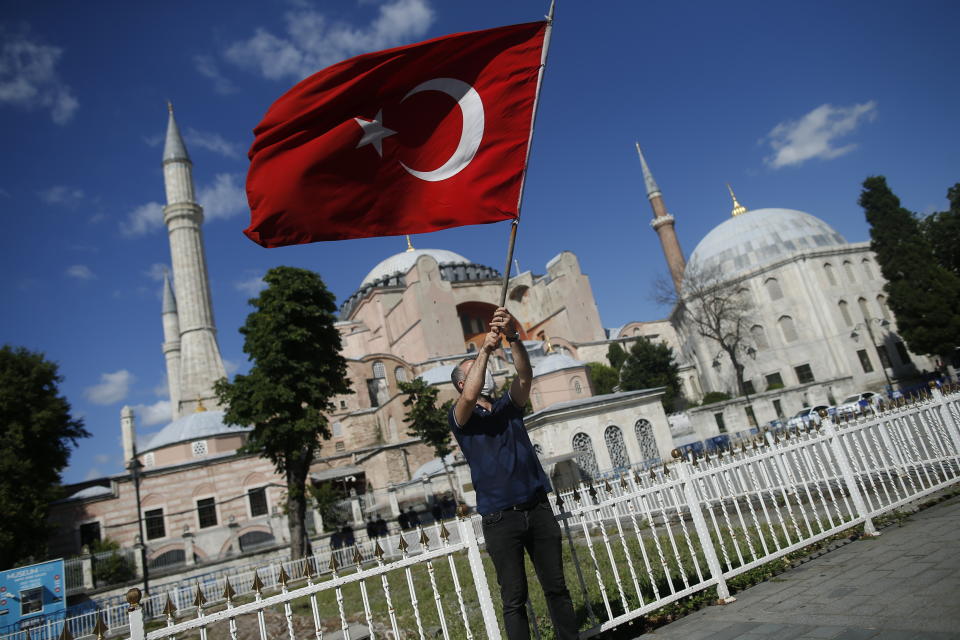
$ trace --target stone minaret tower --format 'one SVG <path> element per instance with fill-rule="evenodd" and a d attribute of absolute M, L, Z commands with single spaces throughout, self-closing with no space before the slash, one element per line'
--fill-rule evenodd
<path fill-rule="evenodd" d="M 195 200 L 191 162 L 174 117 L 172 105 L 168 105 L 169 117 L 163 159 L 163 166 L 167 203 L 164 209 L 164 221 L 168 229 L 176 299 L 176 317 L 179 327 L 179 369 L 177 394 L 173 392 L 174 380 L 170 381 L 174 418 L 196 409 L 202 400 L 207 407 L 217 404 L 212 389 L 215 381 L 226 376 L 217 341 L 202 233 L 203 211 Z"/>
<path fill-rule="evenodd" d="M 170 402 L 172 410 L 172 419 L 179 417 L 180 387 L 180 367 L 181 357 L 179 317 L 177 311 L 176 301 L 169 277 L 165 272 L 163 294 L 162 317 L 164 337 L 163 350 L 166 363 Z"/>
<path fill-rule="evenodd" d="M 667 212 L 661 193 L 648 167 L 638 143 L 636 145 L 641 165 L 648 198 L 654 213 L 654 218 L 650 223 L 652 227 L 658 234 L 675 289 L 679 295 L 681 289 L 683 276 L 685 268 L 685 259 L 677 238 L 674 227 L 675 221 L 674 217 Z"/>

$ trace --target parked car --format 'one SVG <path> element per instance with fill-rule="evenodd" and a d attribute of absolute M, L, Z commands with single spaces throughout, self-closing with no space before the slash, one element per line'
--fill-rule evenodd
<path fill-rule="evenodd" d="M 805 426 L 813 426 L 819 424 L 821 420 L 820 415 L 820 411 L 826 411 L 829 415 L 832 408 L 826 405 L 818 405 L 813 407 L 805 407 L 798 412 L 787 421 L 787 426 L 791 428 L 797 428 Z"/>
<path fill-rule="evenodd" d="M 853 417 L 863 414 L 867 408 L 872 406 L 875 410 L 881 399 L 880 395 L 872 392 L 867 391 L 850 395 L 837 405 L 837 412 L 838 416 L 843 417 L 848 416 Z"/>

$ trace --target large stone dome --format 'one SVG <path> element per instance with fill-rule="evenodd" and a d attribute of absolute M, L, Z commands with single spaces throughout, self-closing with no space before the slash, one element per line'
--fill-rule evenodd
<path fill-rule="evenodd" d="M 500 278 L 500 273 L 493 268 L 474 263 L 463 256 L 452 251 L 440 249 L 410 249 L 389 257 L 379 263 L 366 275 L 357 291 L 341 304 L 340 317 L 344 319 L 349 318 L 356 306 L 371 290 L 381 288 L 406 287 L 405 276 L 421 256 L 429 256 L 437 262 L 440 268 L 441 279 L 452 282 L 478 281 Z"/>
<path fill-rule="evenodd" d="M 688 268 L 703 273 L 717 273 L 724 279 L 776 262 L 798 252 L 848 244 L 843 236 L 825 222 L 810 214 L 795 210 L 775 208 L 767 208 L 748 211 L 725 221 L 705 236 L 693 251 L 688 261 Z"/>
<path fill-rule="evenodd" d="M 440 265 L 455 264 L 471 264 L 470 260 L 452 251 L 440 249 L 416 249 L 402 252 L 389 257 L 377 264 L 366 276 L 361 283 L 361 288 L 366 285 L 374 283 L 394 274 L 406 274 L 421 255 L 431 255 Z"/>

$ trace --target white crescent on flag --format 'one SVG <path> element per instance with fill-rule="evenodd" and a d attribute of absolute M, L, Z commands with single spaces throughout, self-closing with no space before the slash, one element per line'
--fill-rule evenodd
<path fill-rule="evenodd" d="M 473 159 L 480 145 L 484 130 L 484 108 L 479 93 L 470 85 L 454 78 L 436 78 L 420 84 L 405 95 L 402 101 L 417 93 L 425 91 L 439 91 L 447 94 L 457 101 L 462 113 L 463 123 L 461 135 L 457 148 L 448 160 L 438 168 L 432 171 L 418 171 L 400 162 L 404 169 L 412 175 L 423 180 L 434 182 L 445 180 L 455 175 L 465 168 Z"/>

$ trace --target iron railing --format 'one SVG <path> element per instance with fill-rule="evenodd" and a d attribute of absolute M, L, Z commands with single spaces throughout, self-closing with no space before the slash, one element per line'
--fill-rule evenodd
<path fill-rule="evenodd" d="M 586 612 L 581 638 L 593 637 L 692 594 L 715 587 L 719 600 L 730 601 L 729 579 L 858 525 L 869 535 L 875 534 L 873 519 L 958 482 L 960 478 L 960 389 L 950 387 L 920 395 L 882 412 L 841 423 L 825 420 L 819 426 L 761 436 L 705 456 L 677 454 L 677 461 L 641 472 L 636 470 L 551 496 L 565 538 L 569 588 Z M 349 638 L 350 619 L 359 617 L 373 637 L 434 634 L 447 638 L 501 638 L 488 584 L 494 577 L 482 563 L 479 518 L 473 517 L 425 528 L 296 561 L 180 586 L 173 591 L 143 598 L 134 590 L 130 611 L 109 610 L 65 622 L 73 637 L 93 634 L 102 638 L 110 628 L 135 640 L 160 640 L 198 631 L 204 639 L 208 629 L 221 626 L 237 638 L 237 624 L 252 624 L 243 614 L 254 614 L 259 638 L 294 637 L 340 629 Z M 64 623 L 45 631 L 30 630 L 33 639 L 54 640 Z M 146 631 L 145 620 L 157 619 L 166 625 Z"/>

